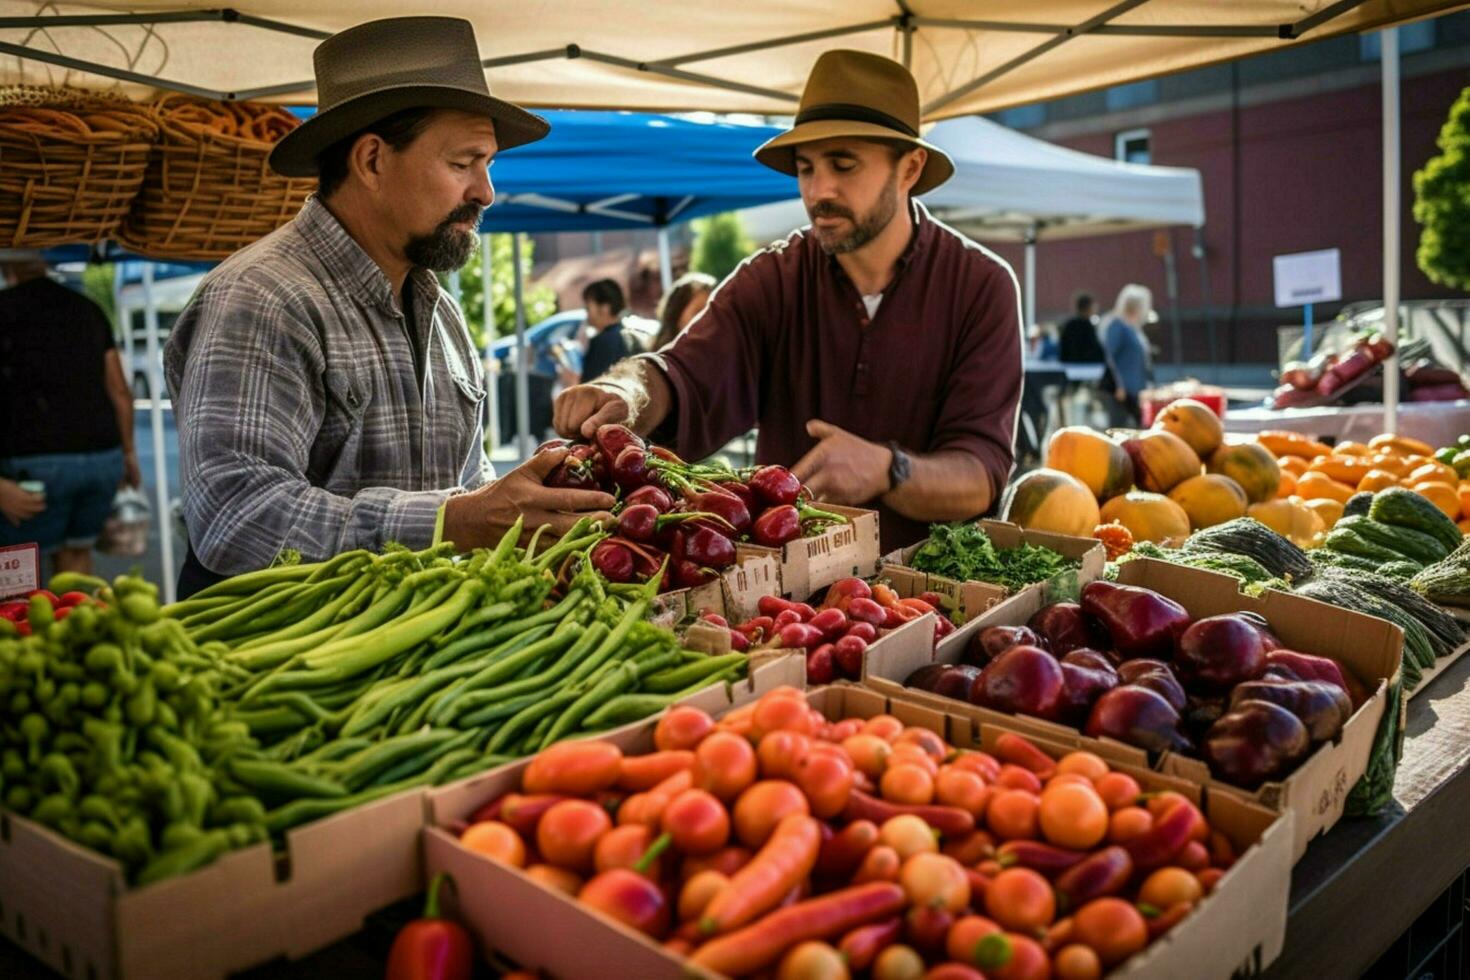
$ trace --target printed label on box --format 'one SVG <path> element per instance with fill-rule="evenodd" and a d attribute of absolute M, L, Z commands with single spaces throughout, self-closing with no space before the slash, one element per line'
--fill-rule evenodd
<path fill-rule="evenodd" d="M 5 547 L 0 547 L 0 599 L 22 595 L 39 587 L 39 551 L 37 543 L 30 543 Z"/>

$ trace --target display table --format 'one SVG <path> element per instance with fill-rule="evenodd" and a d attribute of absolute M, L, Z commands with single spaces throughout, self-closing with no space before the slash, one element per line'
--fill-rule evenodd
<path fill-rule="evenodd" d="M 1470 657 L 1463 657 L 1424 688 L 1410 701 L 1404 750 L 1395 785 L 1396 806 L 1374 820 L 1345 820 L 1325 836 L 1317 838 L 1294 869 L 1285 950 L 1264 974 L 1271 978 L 1350 978 L 1360 976 L 1470 864 L 1470 835 L 1465 832 L 1465 814 L 1470 812 Z M 394 931 L 416 915 L 421 904 L 416 898 L 372 916 L 364 930 L 335 945 L 296 962 L 272 964 L 238 975 L 239 980 L 303 980 L 326 976 L 381 976 Z M 12 980 L 40 980 L 56 976 L 11 944 L 0 940 L 0 976 Z M 482 964 L 476 976 L 495 975 Z"/>
<path fill-rule="evenodd" d="M 1338 442 L 1347 441 L 1365 442 L 1384 431 L 1384 409 L 1380 403 L 1277 410 L 1255 408 L 1228 411 L 1223 422 L 1227 433 L 1253 433 L 1271 429 L 1295 431 L 1321 438 L 1329 437 Z M 1470 431 L 1470 400 L 1451 402 L 1403 403 L 1398 408 L 1398 433 L 1422 440 L 1436 447 L 1452 445 L 1460 435 Z"/>

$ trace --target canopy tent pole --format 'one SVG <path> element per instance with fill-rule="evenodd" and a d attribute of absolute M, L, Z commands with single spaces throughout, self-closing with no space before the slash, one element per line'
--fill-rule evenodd
<path fill-rule="evenodd" d="M 1192 253 L 1199 263 L 1201 306 L 1206 323 L 1209 360 L 1214 381 L 1218 382 L 1220 377 L 1220 363 L 1218 353 L 1216 325 L 1211 306 L 1208 259 L 1203 227 L 1197 226 L 1194 230 Z"/>
<path fill-rule="evenodd" d="M 532 451 L 529 411 L 529 358 L 523 291 L 523 280 L 521 264 L 521 234 L 517 232 L 512 234 L 513 289 L 516 323 L 516 386 L 517 446 L 521 459 L 528 459 Z"/>
<path fill-rule="evenodd" d="M 164 602 L 168 604 L 175 601 L 176 591 L 172 535 L 172 515 L 169 508 L 168 477 L 161 394 L 159 328 L 157 307 L 153 293 L 154 267 L 152 262 L 144 262 L 142 273 L 144 301 L 147 369 L 153 449 L 156 508 L 155 517 L 160 537 Z"/>
<path fill-rule="evenodd" d="M 1022 316 L 1023 328 L 1028 331 L 1035 321 L 1035 281 L 1036 247 L 1038 225 L 1032 225 L 1025 234 L 1023 281 L 1023 305 Z"/>
<path fill-rule="evenodd" d="M 657 231 L 658 254 L 661 288 L 663 293 L 667 294 L 671 288 L 673 279 L 672 272 L 669 235 L 667 226 L 660 226 Z"/>
<path fill-rule="evenodd" d="M 484 346 L 482 354 L 482 379 L 488 392 L 487 401 L 486 437 L 492 447 L 498 447 L 500 443 L 498 381 L 500 364 L 493 354 L 495 335 L 494 300 L 492 285 L 492 243 L 490 233 L 484 231 L 481 235 L 482 319 Z"/>
<path fill-rule="evenodd" d="M 1383 270 L 1384 334 L 1395 343 L 1395 353 L 1384 362 L 1384 431 L 1390 434 L 1397 433 L 1400 374 L 1397 347 L 1399 336 L 1400 272 L 1400 227 L 1401 205 L 1400 180 L 1400 86 L 1398 37 L 1396 28 L 1388 28 L 1381 33 L 1383 177 Z"/>

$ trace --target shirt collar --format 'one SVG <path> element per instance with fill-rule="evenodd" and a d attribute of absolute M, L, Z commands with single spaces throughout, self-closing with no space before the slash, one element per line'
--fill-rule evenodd
<path fill-rule="evenodd" d="M 373 303 L 390 311 L 402 312 L 388 277 L 316 195 L 311 195 L 295 220 L 295 224 L 332 278 Z M 410 273 L 416 292 L 416 307 L 422 302 L 422 309 L 431 309 L 438 299 L 439 289 L 437 278 L 430 270 L 416 267 Z"/>
<path fill-rule="evenodd" d="M 893 283 L 912 262 L 928 248 L 936 233 L 935 222 L 925 206 L 917 200 L 911 198 L 909 203 L 913 229 L 910 240 L 896 261 Z M 836 255 L 830 254 L 826 256 L 829 268 L 840 275 L 845 276 Z M 811 238 L 815 244 L 815 235 Z"/>

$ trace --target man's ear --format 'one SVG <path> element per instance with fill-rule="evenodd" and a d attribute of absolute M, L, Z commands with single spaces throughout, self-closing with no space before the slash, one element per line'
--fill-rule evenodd
<path fill-rule="evenodd" d="M 349 154 L 348 161 L 349 168 L 365 186 L 374 191 L 380 190 L 387 147 L 382 138 L 372 133 L 364 133 L 354 144 Z"/>
<path fill-rule="evenodd" d="M 904 156 L 901 162 L 900 175 L 900 183 L 903 190 L 908 191 L 916 184 L 926 165 L 928 156 L 928 150 L 922 147 L 916 147 Z"/>

